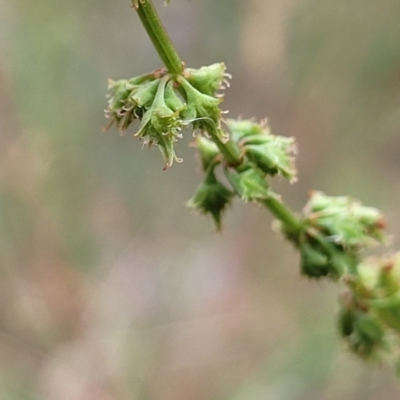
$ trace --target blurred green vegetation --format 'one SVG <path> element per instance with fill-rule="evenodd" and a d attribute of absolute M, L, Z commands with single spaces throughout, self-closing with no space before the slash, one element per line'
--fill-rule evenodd
<path fill-rule="evenodd" d="M 400 391 L 391 370 L 359 364 L 341 347 L 335 330 L 336 288 L 310 282 L 299 277 L 297 256 L 270 230 L 271 218 L 264 210 L 237 204 L 229 214 L 222 235 L 216 235 L 210 222 L 183 207 L 199 181 L 189 137 L 180 143 L 178 153 L 185 162 L 163 173 L 163 162 L 157 150 L 141 149 L 141 144 L 129 135 L 120 138 L 116 132 L 102 133 L 107 78 L 127 78 L 161 66 L 129 2 L 0 0 L 0 271 L 0 398 L 14 400 L 247 399 L 398 399 Z M 274 131 L 295 136 L 299 143 L 299 183 L 292 187 L 276 182 L 290 203 L 300 211 L 311 188 L 358 197 L 366 204 L 378 206 L 388 215 L 389 231 L 399 238 L 400 84 L 400 3 L 396 1 L 258 0 L 172 1 L 169 8 L 154 0 L 173 39 L 189 67 L 224 61 L 235 76 L 225 101 L 232 117 L 269 117 Z"/>

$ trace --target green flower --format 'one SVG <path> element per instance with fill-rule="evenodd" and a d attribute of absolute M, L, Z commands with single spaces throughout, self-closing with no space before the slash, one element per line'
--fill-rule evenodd
<path fill-rule="evenodd" d="M 335 279 L 346 273 L 357 274 L 358 266 L 361 257 L 360 252 L 383 240 L 383 222 L 381 213 L 376 209 L 363 206 L 358 202 L 348 197 L 333 197 L 327 196 L 321 192 L 313 192 L 310 199 L 303 212 L 304 216 L 303 222 L 304 228 L 300 236 L 298 244 L 302 261 L 302 271 L 306 276 L 316 277 L 328 275 Z"/>
<path fill-rule="evenodd" d="M 202 93 L 210 96 L 214 96 L 218 90 L 225 89 L 225 87 L 229 87 L 229 83 L 228 79 L 232 77 L 225 72 L 226 68 L 225 64 L 221 63 L 217 63 L 209 66 L 204 66 L 199 69 L 186 68 L 183 75 L 186 80 L 196 89 Z"/>
<path fill-rule="evenodd" d="M 342 336 L 347 342 L 350 349 L 360 357 L 365 358 L 377 357 L 380 351 L 388 347 L 385 338 L 385 332 L 384 327 L 381 322 L 376 316 L 369 312 L 358 308 L 354 301 L 342 303 L 338 321 L 339 323 L 339 330 Z"/>
<path fill-rule="evenodd" d="M 130 125 L 136 120 L 141 118 L 143 114 L 153 101 L 159 84 L 159 79 L 155 79 L 153 74 L 149 74 L 126 80 L 119 80 L 117 81 L 109 80 L 109 89 L 112 93 L 109 97 L 108 106 L 105 112 L 106 117 L 111 119 L 108 129 L 114 122 L 120 132 L 125 132 Z"/>
<path fill-rule="evenodd" d="M 232 139 L 236 141 L 244 150 L 245 154 L 249 160 L 265 173 L 272 176 L 276 175 L 280 175 L 288 179 L 293 182 L 296 180 L 296 171 L 294 163 L 294 158 L 296 151 L 295 141 L 294 138 L 275 135 L 271 134 L 269 128 L 265 122 L 258 124 L 250 120 L 228 120 L 227 125 L 232 133 Z"/>
<path fill-rule="evenodd" d="M 347 292 L 342 296 L 339 318 L 339 330 L 353 352 L 364 358 L 387 356 L 393 356 L 400 342 L 400 252 L 388 258 L 370 257 L 361 261 L 352 274 L 344 276 L 343 282 L 347 287 Z"/>
<path fill-rule="evenodd" d="M 225 121 L 231 133 L 231 138 L 236 142 L 240 143 L 243 139 L 247 137 L 263 135 L 266 129 L 269 134 L 269 131 L 265 121 L 258 124 L 251 120 L 241 120 L 229 119 Z"/>
<path fill-rule="evenodd" d="M 179 112 L 173 110 L 167 106 L 165 99 L 165 94 L 166 86 L 170 77 L 166 76 L 160 79 L 160 80 L 154 100 L 151 106 L 143 115 L 139 128 L 135 135 L 143 139 L 145 144 L 158 146 L 164 158 L 165 162 L 164 169 L 170 167 L 174 160 L 181 162 L 182 160 L 175 155 L 174 147 L 176 142 L 181 136 L 180 132 L 182 127 L 182 122 L 179 116 Z"/>
<path fill-rule="evenodd" d="M 186 104 L 183 100 L 182 97 L 175 87 L 176 82 L 172 79 L 168 81 L 168 82 L 165 89 L 164 98 L 165 102 L 170 109 L 179 113 L 183 112 L 187 108 Z"/>
<path fill-rule="evenodd" d="M 359 261 L 358 255 L 352 253 L 344 252 L 341 247 L 329 242 L 318 232 L 311 229 L 305 229 L 299 236 L 297 245 L 299 249 L 301 258 L 301 273 L 311 278 L 329 277 L 335 280 L 341 277 L 347 272 L 354 271 Z"/>
<path fill-rule="evenodd" d="M 152 105 L 160 83 L 161 79 L 157 78 L 159 79 L 152 80 L 139 85 L 131 85 L 132 90 L 130 96 L 129 100 L 136 105 L 139 109 L 146 110 Z M 167 75 L 164 79 L 168 79 Z M 138 115 L 138 119 L 142 116 Z M 130 86 L 128 83 L 128 87 Z"/>
<path fill-rule="evenodd" d="M 229 138 L 223 135 L 222 130 L 218 129 L 220 126 L 221 112 L 219 105 L 222 100 L 201 92 L 194 87 L 184 78 L 181 76 L 177 78 L 186 95 L 187 110 L 182 115 L 187 122 L 192 124 L 194 129 L 206 134 L 212 132 L 218 135 L 220 140 L 225 141 Z"/>
<path fill-rule="evenodd" d="M 243 201 L 261 201 L 267 199 L 270 195 L 270 191 L 266 183 L 265 178 L 265 174 L 258 170 L 253 168 L 248 168 L 248 169 L 236 172 L 225 168 L 225 173 L 229 182 Z"/>
<path fill-rule="evenodd" d="M 357 201 L 349 197 L 331 197 L 317 191 L 312 193 L 311 197 L 304 210 L 305 220 L 308 225 L 322 233 L 330 242 L 340 246 L 349 251 L 357 251 L 369 247 L 377 242 L 382 242 L 384 238 L 383 228 L 385 227 L 383 217 L 379 210 L 370 207 L 366 207 Z"/>
<path fill-rule="evenodd" d="M 365 260 L 358 266 L 356 275 L 349 280 L 348 285 L 361 307 L 365 309 L 367 308 L 381 319 L 385 325 L 395 330 L 400 334 L 400 252 L 389 258 L 369 258 Z"/>
<path fill-rule="evenodd" d="M 213 169 L 212 169 L 207 172 L 205 180 L 197 189 L 193 197 L 188 201 L 187 205 L 188 207 L 199 211 L 205 214 L 211 214 L 218 230 L 221 230 L 221 218 L 224 211 L 231 202 L 234 195 L 232 192 L 216 179 Z"/>

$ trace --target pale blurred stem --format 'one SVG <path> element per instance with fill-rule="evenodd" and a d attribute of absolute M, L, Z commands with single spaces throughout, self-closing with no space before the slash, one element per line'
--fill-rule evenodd
<path fill-rule="evenodd" d="M 183 64 L 165 29 L 154 6 L 153 5 L 151 0 L 139 0 L 133 1 L 133 5 L 136 10 L 141 21 L 146 31 L 154 46 L 165 66 L 172 75 L 180 75 L 183 70 Z"/>
<path fill-rule="evenodd" d="M 170 73 L 174 75 L 181 75 L 183 71 L 183 64 L 162 23 L 156 10 L 153 5 L 151 0 L 131 0 L 145 29 L 161 59 Z M 285 230 L 293 236 L 297 238 L 302 228 L 302 223 L 299 217 L 283 204 L 278 195 L 273 194 L 261 203 L 267 207 L 274 216 L 281 221 L 285 228 Z M 219 133 L 223 133 L 216 131 L 210 130 L 210 134 L 212 139 L 218 147 L 230 167 L 239 169 L 245 167 L 243 156 L 237 144 L 231 140 L 225 141 L 221 141 Z"/>

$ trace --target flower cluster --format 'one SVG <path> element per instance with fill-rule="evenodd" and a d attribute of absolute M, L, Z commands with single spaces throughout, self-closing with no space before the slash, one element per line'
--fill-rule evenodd
<path fill-rule="evenodd" d="M 272 134 L 265 120 L 260 125 L 251 120 L 228 120 L 227 125 L 232 134 L 232 138 L 240 147 L 250 162 L 266 174 L 273 176 L 278 175 L 288 179 L 292 182 L 296 182 L 296 176 L 297 172 L 294 164 L 296 151 L 295 141 L 293 137 L 289 137 Z"/>
<path fill-rule="evenodd" d="M 357 274 L 345 276 L 343 279 L 348 289 L 343 295 L 340 302 L 339 329 L 351 350 L 363 358 L 396 357 L 399 363 L 400 352 L 395 353 L 395 349 L 399 347 L 400 340 L 400 252 L 389 258 L 369 258 L 361 262 L 357 268 Z"/>
<path fill-rule="evenodd" d="M 228 87 L 230 75 L 226 73 L 224 64 L 220 63 L 197 69 L 187 68 L 182 70 L 183 64 L 169 40 L 150 0 L 130 0 L 167 69 L 162 69 L 130 79 L 109 82 L 110 93 L 106 115 L 121 133 L 136 123 L 134 135 L 150 146 L 155 145 L 161 150 L 167 169 L 175 161 L 182 161 L 175 155 L 175 146 L 185 128 L 190 127 L 199 134 L 195 141 L 204 175 L 204 179 L 187 205 L 202 213 L 211 215 L 218 229 L 221 228 L 223 214 L 235 196 L 246 202 L 255 202 L 266 206 L 279 221 L 282 233 L 300 252 L 302 274 L 312 278 L 329 278 L 345 286 L 346 290 L 340 301 L 339 330 L 350 349 L 363 358 L 376 358 L 385 353 L 395 355 L 400 370 L 400 253 L 386 259 L 363 258 L 366 250 L 375 245 L 386 242 L 384 232 L 385 224 L 381 213 L 377 209 L 365 206 L 350 197 L 333 197 L 314 191 L 300 216 L 292 212 L 269 186 L 268 177 L 280 176 L 293 182 L 297 179 L 295 164 L 296 145 L 293 138 L 272 134 L 267 122 L 257 123 L 251 120 L 223 120 L 220 107 L 223 97 L 219 91 Z"/>
<path fill-rule="evenodd" d="M 310 200 L 306 206 L 304 212 L 306 216 L 309 226 L 319 230 L 333 243 L 348 249 L 356 250 L 371 246 L 377 241 L 382 241 L 384 238 L 383 229 L 385 226 L 383 216 L 380 211 L 374 208 L 364 206 L 358 201 L 346 196 L 332 197 L 318 191 L 313 191 Z"/>
<path fill-rule="evenodd" d="M 222 222 L 221 220 L 223 212 L 231 202 L 232 198 L 234 197 L 234 193 L 218 180 L 213 169 L 207 171 L 204 181 L 198 186 L 194 195 L 187 203 L 188 207 L 199 211 L 203 213 L 211 215 L 215 223 L 217 230 L 221 229 Z"/>
<path fill-rule="evenodd" d="M 222 140 L 227 138 L 221 135 L 222 130 L 220 129 L 221 111 L 219 107 L 223 97 L 217 92 L 224 88 L 227 83 L 228 74 L 225 73 L 225 64 L 214 64 L 200 69 L 186 69 L 182 75 L 175 76 L 164 70 L 159 70 L 127 80 L 109 81 L 109 88 L 111 92 L 105 113 L 107 118 L 111 119 L 110 126 L 115 123 L 121 133 L 125 132 L 133 122 L 140 121 L 135 136 L 143 139 L 145 144 L 158 146 L 164 158 L 166 168 L 171 167 L 173 160 L 180 161 L 175 154 L 174 145 L 181 136 L 182 129 L 190 125 L 208 136 L 214 134 Z"/>
<path fill-rule="evenodd" d="M 178 77 L 178 81 L 185 92 L 187 103 L 187 108 L 183 115 L 184 119 L 192 123 L 194 129 L 199 131 L 208 137 L 214 134 L 223 141 L 227 140 L 228 136 L 224 135 L 222 130 L 220 129 L 222 112 L 219 107 L 220 104 L 223 100 L 223 96 L 220 91 L 229 86 L 230 74 L 226 73 L 226 66 L 222 63 L 218 63 L 208 66 L 204 66 L 199 69 L 195 69 L 189 68 L 185 69 L 182 76 Z"/>
<path fill-rule="evenodd" d="M 382 214 L 377 209 L 364 206 L 359 202 L 349 197 L 342 196 L 338 197 L 327 196 L 321 192 L 316 191 L 311 194 L 310 199 L 303 212 L 303 228 L 297 243 L 300 249 L 302 261 L 302 272 L 306 275 L 312 277 L 319 277 L 328 275 L 332 277 L 340 277 L 343 273 L 354 270 L 359 262 L 361 252 L 377 243 L 384 241 L 385 237 L 383 230 L 385 226 Z"/>
<path fill-rule="evenodd" d="M 211 214 L 219 229 L 221 225 L 221 215 L 235 196 L 246 202 L 262 202 L 272 197 L 276 196 L 269 187 L 267 180 L 268 176 L 280 175 L 293 181 L 296 175 L 296 170 L 294 164 L 294 158 L 295 148 L 294 139 L 271 134 L 265 123 L 258 124 L 251 120 L 226 120 L 226 124 L 230 132 L 231 141 L 240 149 L 242 161 L 239 165 L 232 165 L 225 159 L 223 154 L 212 140 L 202 137 L 197 138 L 196 143 L 205 177 L 192 200 L 188 203 L 191 208 L 195 208 L 202 212 Z M 221 163 L 223 172 L 230 187 L 216 178 L 214 170 Z M 217 208 L 215 202 L 210 208 L 209 197 L 214 199 L 217 195 L 220 199 Z"/>
<path fill-rule="evenodd" d="M 220 151 L 215 143 L 211 140 L 199 135 L 196 138 L 195 144 L 199 154 L 202 170 L 205 175 L 203 181 L 196 190 L 192 198 L 187 202 L 187 206 L 204 214 L 210 214 L 216 226 L 217 230 L 220 230 L 222 225 L 222 214 L 230 204 L 234 196 L 234 192 L 231 190 L 218 179 L 215 173 L 215 169 L 222 161 L 222 157 Z"/>

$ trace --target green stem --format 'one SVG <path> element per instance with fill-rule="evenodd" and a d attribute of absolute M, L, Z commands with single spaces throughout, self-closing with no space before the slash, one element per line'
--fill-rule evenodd
<path fill-rule="evenodd" d="M 151 0 L 131 0 L 143 24 L 145 29 L 163 62 L 170 73 L 176 75 L 180 75 L 183 70 L 183 64 L 165 29 Z M 283 204 L 277 195 L 273 194 L 262 203 L 269 209 L 271 213 L 283 223 L 287 231 L 297 236 L 302 227 L 300 219 L 289 209 Z M 237 144 L 231 140 L 224 142 L 220 139 L 218 133 L 211 130 L 209 133 L 230 166 L 234 168 L 240 167 L 243 163 L 243 156 Z"/>
<path fill-rule="evenodd" d="M 302 227 L 302 222 L 290 209 L 283 204 L 279 196 L 271 191 L 270 197 L 261 203 L 266 206 L 275 217 L 282 222 L 287 232 L 297 237 Z M 243 157 L 239 148 L 235 142 L 229 139 L 227 142 L 221 142 L 217 133 L 211 130 L 210 134 L 215 144 L 216 144 L 226 160 L 232 168 L 238 168 L 245 167 Z"/>
<path fill-rule="evenodd" d="M 286 231 L 291 234 L 297 236 L 302 228 L 302 223 L 298 216 L 292 212 L 289 208 L 282 203 L 279 196 L 273 193 L 273 194 L 262 202 L 277 219 L 281 221 L 284 226 Z"/>
<path fill-rule="evenodd" d="M 236 167 L 242 164 L 243 158 L 240 150 L 236 143 L 230 139 L 226 142 L 221 141 L 217 132 L 212 129 L 210 129 L 209 133 L 213 141 L 217 146 L 230 166 Z M 221 131 L 221 137 L 223 134 Z"/>
<path fill-rule="evenodd" d="M 178 75 L 182 73 L 183 69 L 183 64 L 165 29 L 151 0 L 132 0 L 132 3 L 137 12 L 140 19 L 158 54 L 166 67 L 171 74 Z"/>

